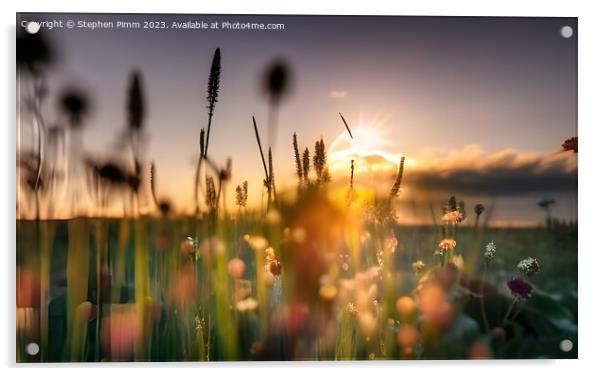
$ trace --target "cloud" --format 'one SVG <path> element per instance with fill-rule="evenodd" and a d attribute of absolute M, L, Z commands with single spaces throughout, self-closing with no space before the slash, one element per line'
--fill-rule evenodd
<path fill-rule="evenodd" d="M 334 89 L 329 92 L 328 96 L 331 98 L 339 99 L 347 97 L 348 93 L 348 92 L 344 90 Z"/>
<path fill-rule="evenodd" d="M 469 145 L 463 148 L 455 150 L 430 150 L 415 156 L 407 156 L 403 180 L 403 186 L 412 190 L 416 194 L 452 194 L 470 196 L 503 196 L 512 197 L 549 192 L 577 192 L 577 156 L 571 152 L 533 153 L 523 153 L 509 148 L 492 154 L 485 153 L 478 145 Z M 356 180 L 359 186 L 363 183 L 376 189 L 388 190 L 396 174 L 397 164 L 376 154 L 362 157 L 355 155 L 344 160 L 330 162 L 330 167 L 336 182 L 347 183 L 349 172 L 349 159 L 355 159 L 356 167 Z"/>
<path fill-rule="evenodd" d="M 492 154 L 487 154 L 477 145 L 470 145 L 462 149 L 445 152 L 425 153 L 414 168 L 407 168 L 406 182 L 421 189 L 433 191 L 475 195 L 514 196 L 542 192 L 577 192 L 577 167 L 576 156 L 572 153 L 560 153 L 556 152 L 544 154 L 532 153 L 521 153 L 515 150 L 508 149 Z"/>

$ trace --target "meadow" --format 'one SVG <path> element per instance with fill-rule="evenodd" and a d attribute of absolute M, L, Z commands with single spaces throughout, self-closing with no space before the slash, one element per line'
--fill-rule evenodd
<path fill-rule="evenodd" d="M 432 225 L 401 226 L 397 212 L 400 191 L 404 190 L 404 160 L 402 156 L 385 192 L 354 182 L 355 160 L 350 158 L 346 186 L 334 188 L 329 170 L 327 146 L 322 138 L 309 148 L 300 147 L 293 133 L 289 161 L 273 160 L 271 146 L 278 127 L 278 112 L 286 93 L 290 68 L 277 60 L 266 71 L 264 79 L 268 101 L 267 142 L 261 138 L 256 117 L 249 116 L 249 127 L 253 127 L 263 175 L 250 182 L 232 182 L 233 159 L 221 164 L 211 159 L 210 135 L 220 127 L 212 124 L 218 101 L 221 69 L 221 49 L 214 50 L 206 91 L 207 126 L 191 134 L 200 134 L 193 214 L 176 212 L 168 199 L 157 196 L 155 184 L 159 174 L 143 153 L 146 112 L 143 73 L 133 70 L 128 85 L 126 109 L 127 129 L 120 136 L 125 150 L 122 161 L 96 160 L 75 147 L 69 148 L 69 164 L 61 175 L 51 153 L 59 131 L 48 129 L 40 106 L 45 96 L 42 64 L 50 60 L 43 41 L 27 34 L 17 41 L 19 69 L 31 85 L 29 106 L 39 143 L 19 157 L 17 232 L 16 337 L 18 362 L 297 360 L 325 360 L 577 358 L 577 223 L 560 222 L 548 214 L 544 225 L 528 228 L 497 228 L 489 225 L 492 208 L 451 195 L 432 210 Z M 61 131 L 70 134 L 70 142 L 79 140 L 87 117 L 87 97 L 74 90 L 63 93 L 59 101 L 67 123 Z M 85 216 L 73 211 L 68 219 L 54 219 L 52 214 L 59 206 L 52 197 L 63 184 L 72 200 L 61 205 L 77 208 L 85 195 L 92 206 Z M 292 190 L 281 190 L 274 172 L 275 163 L 289 165 L 297 179 Z M 253 206 L 249 203 L 248 184 L 263 186 L 261 204 Z M 108 204 L 123 204 L 123 216 L 104 215 Z M 341 128 L 353 139 L 353 131 L 341 113 Z M 151 209 L 141 210 L 143 195 L 150 196 Z M 567 152 L 578 152 L 576 145 L 564 146 Z M 546 211 L 553 201 L 539 203 Z M 234 209 L 225 202 L 236 202 Z"/>
<path fill-rule="evenodd" d="M 294 360 L 521 358 L 573 357 L 577 348 L 566 354 L 558 345 L 566 338 L 577 344 L 577 302 L 575 233 L 556 234 L 546 229 L 461 229 L 457 231 L 458 253 L 475 256 L 464 260 L 460 268 L 441 266 L 440 257 L 433 255 L 433 245 L 439 243 L 440 229 L 432 227 L 396 227 L 393 234 L 398 241 L 387 258 L 377 252 L 379 241 L 366 233 L 361 235 L 357 269 L 349 252 L 334 254 L 329 263 L 297 243 L 303 232 L 290 226 L 298 219 L 286 217 L 269 224 L 259 216 L 248 215 L 220 223 L 219 237 L 203 235 L 208 224 L 194 219 L 79 219 L 36 222 L 22 220 L 18 225 L 18 287 L 17 306 L 19 357 L 20 361 L 115 361 Z M 522 259 L 535 256 L 545 270 L 530 280 L 535 290 L 518 301 L 505 319 L 514 298 L 506 283 L 520 273 L 515 265 Z M 485 245 L 492 240 L 496 245 L 496 258 L 485 267 Z M 44 344 L 38 357 L 26 355 L 25 344 L 32 342 Z M 140 262 L 145 262 L 144 279 L 136 279 Z M 38 241 L 50 241 L 40 255 Z M 427 265 L 416 271 L 415 260 L 422 260 Z M 41 314 L 48 315 L 48 321 L 42 327 Z M 382 274 L 384 269 L 393 271 L 386 279 Z M 135 293 L 142 288 L 147 292 L 141 297 Z M 278 242 L 277 251 L 267 245 Z M 45 310 L 40 308 L 40 302 L 48 302 Z M 298 268 L 297 262 L 309 264 Z"/>

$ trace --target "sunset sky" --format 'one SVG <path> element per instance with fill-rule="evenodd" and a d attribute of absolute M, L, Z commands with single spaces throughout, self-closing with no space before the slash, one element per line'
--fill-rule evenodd
<path fill-rule="evenodd" d="M 76 85 L 90 92 L 94 108 L 85 126 L 84 147 L 90 154 L 100 157 L 116 156 L 115 141 L 125 127 L 125 103 L 128 76 L 134 67 L 142 70 L 148 106 L 146 161 L 156 161 L 159 194 L 170 197 L 181 211 L 193 211 L 193 179 L 198 150 L 198 133 L 207 123 L 206 94 L 208 75 L 214 48 L 222 49 L 222 70 L 220 90 L 211 132 L 209 155 L 221 165 L 231 155 L 234 168 L 233 184 L 249 180 L 251 202 L 259 203 L 263 170 L 254 137 L 251 118 L 254 114 L 262 131 L 263 142 L 267 144 L 267 99 L 261 91 L 262 72 L 274 58 L 284 58 L 290 65 L 293 78 L 291 94 L 283 101 L 279 114 L 278 138 L 275 146 L 276 178 L 282 189 L 295 183 L 291 139 L 296 131 L 301 146 L 310 146 L 322 136 L 332 157 L 333 180 L 344 185 L 348 176 L 348 150 L 360 152 L 383 169 L 358 173 L 358 184 L 373 183 L 384 190 L 390 185 L 398 157 L 404 155 L 408 161 L 400 205 L 417 218 L 428 218 L 428 202 L 437 206 L 444 197 L 454 194 L 466 200 L 470 207 L 479 201 L 488 206 L 495 197 L 495 220 L 516 225 L 541 222 L 544 214 L 536 202 L 549 196 L 558 200 L 552 214 L 567 219 L 576 219 L 576 153 L 560 153 L 563 140 L 577 135 L 577 21 L 573 18 L 508 18 L 313 16 L 148 15 L 20 14 L 19 20 L 77 20 L 179 21 L 283 23 L 285 30 L 97 30 L 55 29 L 42 31 L 58 51 L 60 59 L 49 74 L 49 97 L 44 109 L 48 123 L 57 122 L 56 95 L 63 87 Z M 23 114 L 21 121 L 22 147 L 26 149 L 31 143 L 29 119 Z M 343 113 L 357 139 L 350 141 L 338 113 Z M 568 24 L 574 31 L 572 38 L 564 38 L 559 31 Z"/>

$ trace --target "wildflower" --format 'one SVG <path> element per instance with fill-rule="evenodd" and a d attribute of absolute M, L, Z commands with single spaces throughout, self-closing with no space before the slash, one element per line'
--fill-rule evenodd
<path fill-rule="evenodd" d="M 494 242 L 492 241 L 491 241 L 485 246 L 485 250 L 484 255 L 487 261 L 492 261 L 496 254 L 496 246 Z"/>
<path fill-rule="evenodd" d="M 266 219 L 268 223 L 273 224 L 278 224 L 281 220 L 281 216 L 279 212 L 277 210 L 271 209 L 266 215 Z"/>
<path fill-rule="evenodd" d="M 180 243 L 180 250 L 181 254 L 185 256 L 192 255 L 196 252 L 197 244 L 197 242 L 192 237 L 188 237 Z"/>
<path fill-rule="evenodd" d="M 108 355 L 109 359 L 117 361 L 118 360 L 124 361 L 128 360 L 133 353 L 136 339 L 136 333 L 139 328 L 140 323 L 137 319 L 137 316 L 134 304 L 116 304 L 111 307 L 110 314 L 102 318 L 100 337 L 100 345 L 103 352 Z"/>
<path fill-rule="evenodd" d="M 244 274 L 246 266 L 243 260 L 237 257 L 232 259 L 228 262 L 228 273 L 233 277 L 231 278 L 237 279 L 241 278 Z"/>
<path fill-rule="evenodd" d="M 258 307 L 258 301 L 255 299 L 251 297 L 248 298 L 240 301 L 236 303 L 236 309 L 242 313 L 255 311 Z"/>
<path fill-rule="evenodd" d="M 281 274 L 282 266 L 280 262 L 276 260 L 274 260 L 270 262 L 269 267 L 270 273 L 275 276 L 279 276 Z"/>
<path fill-rule="evenodd" d="M 346 307 L 348 312 L 354 315 L 358 313 L 358 309 L 356 305 L 355 304 L 350 302 L 351 303 L 348 303 Z"/>
<path fill-rule="evenodd" d="M 265 255 L 266 261 L 268 264 L 275 260 L 276 260 L 275 255 L 275 250 L 271 247 L 267 247 L 269 248 L 265 249 Z"/>
<path fill-rule="evenodd" d="M 418 307 L 425 321 L 430 324 L 441 327 L 445 327 L 452 322 L 454 315 L 452 304 L 449 302 L 443 285 L 435 281 L 431 281 L 423 285 L 423 286 L 420 290 L 418 298 Z"/>
<path fill-rule="evenodd" d="M 408 296 L 401 296 L 396 302 L 396 308 L 399 314 L 406 320 L 410 319 L 413 315 L 416 309 L 416 305 L 414 301 L 415 300 Z"/>
<path fill-rule="evenodd" d="M 521 260 L 518 264 L 517 267 L 523 274 L 527 276 L 531 276 L 539 273 L 540 271 L 540 266 L 536 258 L 529 257 L 529 258 Z"/>
<path fill-rule="evenodd" d="M 464 218 L 464 216 L 460 211 L 457 210 L 446 213 L 443 217 L 443 221 L 451 223 L 460 223 Z"/>
<path fill-rule="evenodd" d="M 472 344 L 469 349 L 468 354 L 469 359 L 487 359 L 491 358 L 491 352 L 487 343 L 481 340 L 479 340 Z"/>
<path fill-rule="evenodd" d="M 456 247 L 456 243 L 457 244 L 455 240 L 451 238 L 445 238 L 447 239 L 443 239 L 439 244 L 439 249 L 447 251 L 452 250 Z"/>
<path fill-rule="evenodd" d="M 398 241 L 396 237 L 392 236 L 385 238 L 385 249 L 390 250 L 392 254 L 393 253 L 394 253 L 397 247 L 398 243 Z"/>
<path fill-rule="evenodd" d="M 322 299 L 326 301 L 331 301 L 335 299 L 337 295 L 337 288 L 331 283 L 327 283 L 322 286 L 321 286 L 319 290 L 319 294 Z"/>
<path fill-rule="evenodd" d="M 368 311 L 360 311 L 357 315 L 358 326 L 362 334 L 369 340 L 372 335 L 377 331 L 378 327 L 378 322 L 372 313 Z"/>
<path fill-rule="evenodd" d="M 295 242 L 299 244 L 303 244 L 306 240 L 307 239 L 307 235 L 305 229 L 302 227 L 295 227 L 292 232 L 292 237 Z"/>
<path fill-rule="evenodd" d="M 418 260 L 412 263 L 412 268 L 415 273 L 418 273 L 422 271 L 425 267 L 425 263 L 421 260 Z"/>
<path fill-rule="evenodd" d="M 531 285 L 527 282 L 520 278 L 513 278 L 507 282 L 507 286 L 515 297 L 519 297 L 524 299 L 529 298 L 531 294 L 533 289 Z"/>
<path fill-rule="evenodd" d="M 474 210 L 476 215 L 479 216 L 483 213 L 485 209 L 484 205 L 483 205 L 479 203 L 475 205 Z"/>
<path fill-rule="evenodd" d="M 207 257 L 211 254 L 223 254 L 225 251 L 225 244 L 218 237 L 214 236 L 210 238 L 203 240 L 199 247 L 197 252 L 199 256 Z"/>
<path fill-rule="evenodd" d="M 398 342 L 404 350 L 409 349 L 410 350 L 415 346 L 419 339 L 420 335 L 418 330 L 415 325 L 408 324 L 404 324 L 400 326 L 398 333 Z"/>
<path fill-rule="evenodd" d="M 96 311 L 96 306 L 91 303 L 92 302 L 85 301 L 78 305 L 76 309 L 76 313 L 77 317 L 83 321 L 89 321 L 93 320 L 96 316 L 97 310 Z"/>
<path fill-rule="evenodd" d="M 203 317 L 199 317 L 198 313 L 196 316 L 195 314 L 195 329 L 198 331 L 203 330 L 204 326 L 205 326 L 205 322 Z"/>

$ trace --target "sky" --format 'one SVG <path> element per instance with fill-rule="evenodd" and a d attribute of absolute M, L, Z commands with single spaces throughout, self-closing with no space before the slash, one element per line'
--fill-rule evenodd
<path fill-rule="evenodd" d="M 193 179 L 198 150 L 198 131 L 207 124 L 206 93 L 208 75 L 214 50 L 219 47 L 222 55 L 222 71 L 219 95 L 211 130 L 210 156 L 221 165 L 232 156 L 235 185 L 248 179 L 252 203 L 260 200 L 262 168 L 250 117 L 256 116 L 264 143 L 267 143 L 268 100 L 261 90 L 262 74 L 269 63 L 280 57 L 289 63 L 292 75 L 291 93 L 280 103 L 278 137 L 273 147 L 277 180 L 284 186 L 295 184 L 291 139 L 296 131 L 301 146 L 310 146 L 322 136 L 332 155 L 347 149 L 386 152 L 381 171 L 366 171 L 365 182 L 388 186 L 399 156 L 406 156 L 406 189 L 402 191 L 401 202 L 420 209 L 416 217 L 423 218 L 429 202 L 437 204 L 452 193 L 471 203 L 495 203 L 497 221 L 518 224 L 541 222 L 544 213 L 536 204 L 542 198 L 553 197 L 558 201 L 552 213 L 565 219 L 576 219 L 576 154 L 559 153 L 563 140 L 577 135 L 577 21 L 573 18 L 498 18 L 335 16 L 20 14 L 17 22 L 57 20 L 90 21 L 166 21 L 244 22 L 284 24 L 284 30 L 112 29 L 41 29 L 58 51 L 59 60 L 48 74 L 49 97 L 43 109 L 47 119 L 60 119 L 54 95 L 66 86 L 78 86 L 88 91 L 93 99 L 93 110 L 85 124 L 83 146 L 88 153 L 104 158 L 117 155 L 114 146 L 126 123 L 125 104 L 128 78 L 133 68 L 142 71 L 148 110 L 145 132 L 147 136 L 146 159 L 156 162 L 158 192 L 171 198 L 180 210 L 192 211 Z M 333 161 L 334 182 L 347 180 L 346 160 Z M 352 131 L 367 136 L 360 140 L 348 140 L 338 112 L 343 113 Z M 27 116 L 22 115 L 21 143 L 28 148 Z M 560 29 L 568 24 L 574 32 L 571 38 L 562 37 Z"/>

